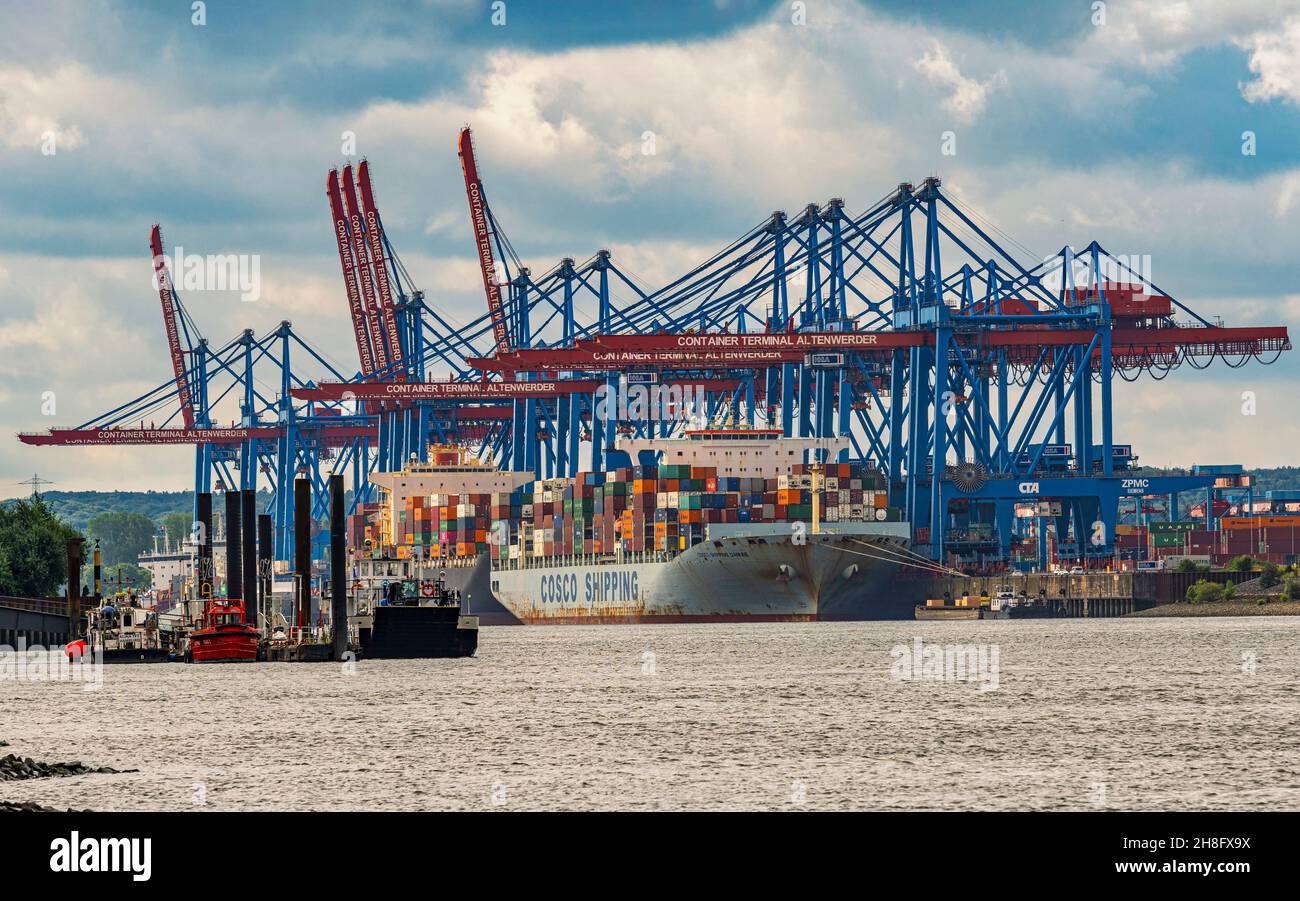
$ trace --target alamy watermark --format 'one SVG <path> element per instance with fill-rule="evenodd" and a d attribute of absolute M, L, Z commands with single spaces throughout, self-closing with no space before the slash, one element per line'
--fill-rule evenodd
<path fill-rule="evenodd" d="M 50 648 L 37 644 L 28 645 L 25 638 L 19 637 L 16 646 L 0 645 L 0 682 L 23 682 L 42 683 L 59 682 L 82 683 L 83 691 L 97 691 L 103 687 L 103 651 L 98 647 L 78 655 L 71 655 L 62 648 Z"/>
<path fill-rule="evenodd" d="M 692 384 L 627 383 L 626 377 L 622 377 L 617 387 L 603 383 L 595 392 L 595 415 L 605 421 L 631 422 L 684 422 L 700 418 L 706 408 L 706 391 L 703 386 Z"/>
<path fill-rule="evenodd" d="M 1154 282 L 1151 255 L 1145 254 L 1111 255 L 1099 256 L 1095 273 L 1090 255 L 1082 254 L 1071 258 L 1069 286 L 1081 294 L 1086 290 L 1093 294 L 1098 283 L 1106 290 L 1117 289 L 1146 296 Z M 1045 267 L 1041 277 L 1041 285 L 1054 293 L 1061 291 L 1066 282 L 1064 257 L 1058 254 L 1044 259 Z"/>
<path fill-rule="evenodd" d="M 186 254 L 182 246 L 176 245 L 170 258 L 165 253 L 155 258 L 152 285 L 155 291 L 159 289 L 159 271 L 166 271 L 172 288 L 188 291 L 238 291 L 243 302 L 255 302 L 261 298 L 261 254 Z M 159 263 L 165 266 L 165 270 L 160 270 Z"/>
<path fill-rule="evenodd" d="M 889 653 L 894 660 L 890 670 L 891 677 L 899 681 L 921 681 L 955 683 L 978 683 L 978 690 L 982 692 L 997 690 L 1000 684 L 1000 649 L 998 645 L 976 644 L 955 644 L 943 645 L 925 642 L 917 636 L 910 645 L 902 644 L 893 647 Z"/>

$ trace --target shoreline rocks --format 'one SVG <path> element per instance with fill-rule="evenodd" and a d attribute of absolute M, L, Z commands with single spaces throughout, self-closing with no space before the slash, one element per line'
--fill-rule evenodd
<path fill-rule="evenodd" d="M 31 758 L 20 758 L 12 753 L 0 758 L 0 782 L 39 778 L 81 775 L 94 773 L 111 774 L 140 772 L 136 769 L 118 770 L 108 767 L 87 767 L 79 761 L 63 763 L 47 763 L 35 761 Z M 87 813 L 92 811 L 69 808 L 65 811 L 41 805 L 35 802 L 15 802 L 0 800 L 0 813 L 12 812 Z M 0 739 L 0 747 L 8 747 L 9 743 Z"/>
<path fill-rule="evenodd" d="M 24 812 L 57 813 L 63 812 L 72 813 L 89 813 L 92 811 L 69 808 L 65 811 L 54 808 L 43 806 L 34 802 L 12 802 L 0 801 L 0 813 L 11 812 Z"/>
<path fill-rule="evenodd" d="M 1248 616 L 1300 616 L 1300 602 L 1271 601 L 1262 603 L 1254 596 L 1245 600 L 1219 601 L 1197 604 L 1182 602 L 1162 604 L 1154 607 L 1128 614 L 1123 618 L 1185 617 Z"/>
<path fill-rule="evenodd" d="M 139 772 L 136 770 L 117 770 L 110 767 L 91 767 L 83 765 L 80 761 L 49 763 L 36 761 L 31 758 L 21 758 L 12 753 L 0 758 L 0 782 L 39 778 L 62 777 L 90 774 L 113 774 Z"/>

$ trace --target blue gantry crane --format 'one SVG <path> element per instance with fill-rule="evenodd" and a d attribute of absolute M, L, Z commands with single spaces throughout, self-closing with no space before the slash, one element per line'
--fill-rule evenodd
<path fill-rule="evenodd" d="M 399 468 L 413 456 L 423 460 L 428 442 L 466 444 L 503 467 L 562 477 L 611 465 L 619 437 L 663 438 L 682 433 L 685 418 L 630 416 L 617 400 L 645 384 L 698 386 L 704 399 L 699 416 L 791 436 L 849 440 L 838 458 L 867 460 L 885 474 L 891 505 L 911 524 L 916 550 L 945 561 L 1008 560 L 1025 535 L 1022 513 L 1032 505 L 1039 564 L 1046 566 L 1049 532 L 1059 555 L 1082 559 L 1111 556 L 1120 503 L 1208 488 L 1210 475 L 1143 475 L 1132 447 L 1114 436 L 1115 379 L 1162 378 L 1179 366 L 1273 361 L 1291 345 L 1285 327 L 1229 327 L 1201 316 L 1150 280 L 1132 260 L 1111 254 L 1097 241 L 1037 258 L 944 189 L 938 177 L 900 185 L 855 215 L 840 198 L 771 215 L 698 265 L 656 289 L 645 285 L 602 249 L 580 262 L 569 256 L 537 276 L 522 264 L 488 202 L 468 127 L 458 141 L 487 308 L 467 324 L 454 324 L 416 288 L 383 230 L 366 162 L 329 175 L 326 187 L 361 369 L 346 375 L 328 364 L 287 325 L 261 340 L 247 332 L 216 352 L 197 339 L 177 297 L 172 381 L 78 428 L 110 443 L 116 428 L 170 403 L 185 426 L 170 432 L 196 444 L 196 488 L 216 473 L 226 483 L 256 487 L 259 470 L 277 493 L 277 535 L 289 536 L 291 504 L 281 487 L 303 470 L 322 486 L 328 471 L 352 470 L 354 503 L 369 497 L 368 473 Z M 239 434 L 215 435 L 211 411 L 232 391 L 240 398 Z M 296 369 L 304 355 L 318 372 L 309 380 Z M 259 365 L 277 368 L 267 381 L 253 375 Z M 57 431 L 29 443 L 61 443 Z"/>

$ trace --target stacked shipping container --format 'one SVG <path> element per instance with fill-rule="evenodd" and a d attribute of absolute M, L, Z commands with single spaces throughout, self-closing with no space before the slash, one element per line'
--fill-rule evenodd
<path fill-rule="evenodd" d="M 610 473 L 582 473 L 571 479 L 539 480 L 508 493 L 493 494 L 490 503 L 491 534 L 490 551 L 493 559 L 605 554 L 617 552 L 683 551 L 703 540 L 707 524 L 812 521 L 813 467 L 797 465 L 791 475 L 774 478 L 719 476 L 715 467 L 669 464 L 623 468 Z M 827 463 L 821 485 L 822 520 L 826 522 L 874 520 L 887 503 L 880 474 L 863 464 Z"/>
<path fill-rule="evenodd" d="M 477 493 L 463 494 L 436 494 L 406 497 L 403 510 L 397 512 L 398 520 L 394 525 L 394 536 L 399 557 L 404 555 L 403 548 L 422 547 L 431 555 L 452 557 L 459 556 L 470 557 L 487 550 L 490 495 Z"/>

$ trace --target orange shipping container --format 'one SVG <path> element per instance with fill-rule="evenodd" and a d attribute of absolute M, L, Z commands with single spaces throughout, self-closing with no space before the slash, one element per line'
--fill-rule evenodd
<path fill-rule="evenodd" d="M 1295 527 L 1300 526 L 1300 516 L 1292 515 L 1263 515 L 1251 517 L 1222 517 L 1219 522 L 1222 529 L 1256 529 L 1270 527 Z"/>

